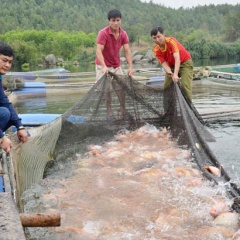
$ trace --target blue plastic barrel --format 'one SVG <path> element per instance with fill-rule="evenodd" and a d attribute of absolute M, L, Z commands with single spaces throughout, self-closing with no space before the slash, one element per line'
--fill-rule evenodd
<path fill-rule="evenodd" d="M 32 91 L 46 91 L 46 84 L 42 82 L 25 82 L 24 85 L 24 87 L 18 90 L 21 91 L 29 92 Z"/>
<path fill-rule="evenodd" d="M 23 88 L 17 89 L 13 91 L 18 95 L 23 96 L 27 95 L 26 96 L 32 95 L 37 96 L 46 96 L 46 84 L 42 82 L 25 82 Z"/>

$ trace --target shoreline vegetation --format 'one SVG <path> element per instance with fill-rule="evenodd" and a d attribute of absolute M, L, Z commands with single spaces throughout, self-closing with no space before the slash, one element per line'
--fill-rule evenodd
<path fill-rule="evenodd" d="M 46 30 L 39 31 L 35 30 L 26 30 L 22 31 L 18 30 L 14 30 L 1 35 L 0 36 L 0 41 L 4 42 L 12 46 L 16 52 L 15 65 L 19 68 L 22 66 L 27 69 L 36 67 L 43 67 L 48 65 L 46 58 L 50 55 L 54 55 L 56 65 L 60 66 L 67 62 L 76 65 L 85 63 L 88 64 L 93 64 L 95 57 L 95 50 L 96 33 L 91 33 L 87 34 L 83 32 L 70 32 Z M 233 42 L 223 42 L 219 40 L 210 38 L 210 35 L 204 39 L 197 35 L 189 40 L 189 36 L 182 39 L 183 44 L 190 52 L 193 58 L 199 60 L 205 60 L 209 61 L 219 59 L 237 59 L 240 55 L 240 41 L 239 39 Z M 144 55 L 150 50 L 152 49 L 154 45 L 149 36 L 149 39 L 135 41 L 130 43 L 131 51 L 134 52 L 139 52 L 139 54 Z"/>
<path fill-rule="evenodd" d="M 44 65 L 46 56 L 53 54 L 56 58 L 58 64 L 71 61 L 75 64 L 81 63 L 92 63 L 95 57 L 97 32 L 101 29 L 108 23 L 107 14 L 108 11 L 115 8 L 120 10 L 122 14 L 122 27 L 128 34 L 132 51 L 137 51 L 141 54 L 145 55 L 147 51 L 153 48 L 153 42 L 150 36 L 150 30 L 156 26 L 162 26 L 165 30 L 166 36 L 172 36 L 178 39 L 192 55 L 193 60 L 208 60 L 238 58 L 240 55 L 240 34 L 239 27 L 240 17 L 239 13 L 240 9 L 240 4 L 233 5 L 227 4 L 212 4 L 184 9 L 185 8 L 174 9 L 158 4 L 151 2 L 147 3 L 139 0 L 125 0 L 120 4 L 112 0 L 84 1 L 75 0 L 67 1 L 59 0 L 55 2 L 51 0 L 41 1 L 43 0 L 21 1 L 8 1 L 0 0 L 1 7 L 0 12 L 0 20 L 1 24 L 0 33 L 0 41 L 5 42 L 13 47 L 16 53 L 15 66 L 28 66 L 32 68 L 36 66 Z"/>

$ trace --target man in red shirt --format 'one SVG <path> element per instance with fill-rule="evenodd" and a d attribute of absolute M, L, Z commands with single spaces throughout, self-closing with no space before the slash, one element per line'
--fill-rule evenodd
<path fill-rule="evenodd" d="M 164 31 L 162 27 L 154 27 L 150 33 L 153 40 L 156 44 L 153 50 L 154 54 L 164 69 L 166 73 L 164 84 L 164 88 L 168 87 L 172 81 L 177 82 L 181 80 L 181 86 L 185 92 L 187 96 L 190 101 L 192 100 L 192 90 L 193 68 L 193 64 L 190 53 L 173 37 L 165 37 Z"/>
<path fill-rule="evenodd" d="M 132 58 L 131 51 L 129 45 L 129 39 L 127 34 L 121 27 L 121 12 L 115 9 L 108 12 L 109 26 L 106 27 L 99 31 L 97 38 L 96 59 L 95 61 L 96 65 L 96 80 L 98 81 L 102 76 L 110 71 L 117 74 L 124 74 L 121 67 L 120 54 L 120 50 L 123 46 L 123 48 L 128 65 L 128 75 L 132 77 Z M 120 103 L 120 114 L 124 119 L 125 113 L 125 96 L 121 86 L 116 86 L 115 91 L 119 99 Z M 108 117 L 108 119 L 112 119 L 113 115 L 111 104 L 111 90 L 106 92 L 104 97 L 106 102 Z M 111 89 L 111 87 L 108 88 Z"/>

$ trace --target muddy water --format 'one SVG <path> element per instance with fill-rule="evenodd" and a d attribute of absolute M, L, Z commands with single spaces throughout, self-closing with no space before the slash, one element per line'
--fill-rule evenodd
<path fill-rule="evenodd" d="M 67 164 L 57 164 L 51 174 L 37 185 L 25 192 L 23 196 L 25 212 L 60 212 L 62 220 L 61 227 L 52 228 L 28 228 L 31 239 L 51 240 L 66 239 L 86 240 L 90 239 L 99 240 L 117 240 L 121 239 L 138 240 L 173 239 L 206 240 L 237 239 L 238 233 L 238 215 L 229 212 L 228 207 L 233 202 L 225 195 L 224 186 L 212 186 L 210 182 L 203 179 L 200 173 L 192 162 L 189 150 L 179 148 L 171 138 L 170 132 L 165 129 L 158 129 L 151 125 L 147 125 L 133 132 L 127 132 L 116 135 L 113 140 L 102 145 L 88 145 L 88 152 L 76 154 L 76 159 L 69 160 Z M 224 203 L 225 207 L 219 207 L 219 203 Z"/>

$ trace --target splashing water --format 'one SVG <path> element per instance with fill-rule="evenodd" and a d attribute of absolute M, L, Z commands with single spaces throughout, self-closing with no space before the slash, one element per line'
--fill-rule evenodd
<path fill-rule="evenodd" d="M 102 145 L 89 145 L 87 153 L 79 153 L 69 163 L 59 168 L 46 178 L 37 186 L 26 191 L 23 195 L 25 212 L 52 212 L 57 211 L 61 213 L 62 223 L 59 228 L 29 229 L 31 237 L 39 238 L 43 240 L 52 239 L 96 239 L 107 240 L 128 239 L 133 240 L 148 239 L 187 239 L 202 240 L 229 239 L 238 235 L 236 225 L 216 224 L 214 218 L 209 214 L 209 210 L 220 201 L 224 201 L 227 205 L 231 205 L 231 200 L 225 195 L 224 186 L 220 184 L 216 186 L 204 179 L 192 161 L 191 151 L 180 148 L 172 138 L 170 132 L 166 128 L 160 129 L 148 124 L 137 130 L 131 132 L 127 131 L 117 134 L 113 140 Z"/>

